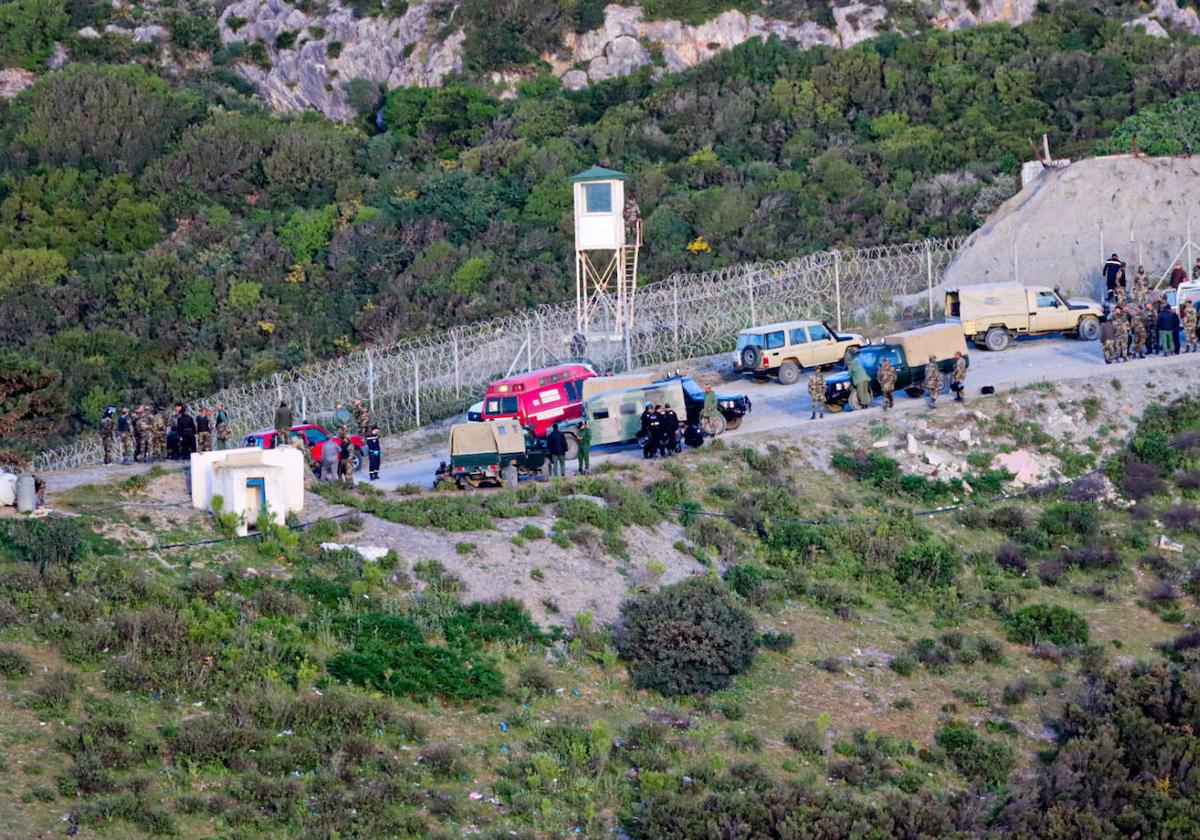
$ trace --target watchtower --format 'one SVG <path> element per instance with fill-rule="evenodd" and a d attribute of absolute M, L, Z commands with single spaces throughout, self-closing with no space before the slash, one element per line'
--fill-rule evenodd
<path fill-rule="evenodd" d="M 636 204 L 626 200 L 625 187 L 627 174 L 600 167 L 594 167 L 569 178 L 573 186 L 575 233 L 577 314 L 577 332 L 586 339 L 602 338 L 606 341 L 623 341 L 626 346 L 626 361 L 629 362 L 628 340 L 633 328 L 639 251 L 642 239 L 642 225 Z"/>

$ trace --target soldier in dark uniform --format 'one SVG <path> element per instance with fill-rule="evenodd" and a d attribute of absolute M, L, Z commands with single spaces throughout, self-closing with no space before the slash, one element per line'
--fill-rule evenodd
<path fill-rule="evenodd" d="M 369 479 L 372 481 L 378 480 L 381 459 L 380 431 L 378 426 L 372 426 L 365 440 L 369 464 Z"/>
<path fill-rule="evenodd" d="M 664 409 L 662 416 L 661 436 L 660 441 L 662 457 L 668 457 L 678 451 L 678 436 L 679 422 L 678 417 L 669 404 Z"/>
<path fill-rule="evenodd" d="M 653 407 L 647 403 L 641 417 L 641 435 L 643 442 L 643 450 L 644 458 L 648 459 L 653 456 L 653 438 L 655 425 Z"/>

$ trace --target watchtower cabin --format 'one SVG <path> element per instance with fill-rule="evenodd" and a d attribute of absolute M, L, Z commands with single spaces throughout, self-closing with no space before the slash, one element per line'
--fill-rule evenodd
<path fill-rule="evenodd" d="M 632 331 L 639 251 L 642 241 L 641 219 L 635 203 L 627 201 L 626 190 L 627 174 L 610 169 L 594 167 L 569 178 L 573 186 L 575 233 L 577 309 L 577 331 L 586 340 L 622 341 Z"/>

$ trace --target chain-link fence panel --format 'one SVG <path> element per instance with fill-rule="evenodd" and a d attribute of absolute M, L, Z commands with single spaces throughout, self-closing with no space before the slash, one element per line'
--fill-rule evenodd
<path fill-rule="evenodd" d="M 573 301 L 411 338 L 283 372 L 266 379 L 222 390 L 193 404 L 193 410 L 224 404 L 235 440 L 254 430 L 270 428 L 278 403 L 287 401 L 298 418 L 321 423 L 331 416 L 336 403 L 360 398 L 372 407 L 374 420 L 386 432 L 397 432 L 456 414 L 478 399 L 494 378 L 572 358 L 585 358 L 599 369 L 624 369 L 628 350 L 615 325 L 594 324 L 591 335 L 578 336 Z M 629 337 L 628 358 L 634 366 L 659 364 L 733 349 L 737 332 L 751 325 L 804 318 L 822 318 L 836 323 L 860 323 L 897 314 L 898 302 L 936 287 L 964 239 L 956 238 L 859 249 L 819 252 L 788 261 L 743 264 L 697 274 L 679 274 L 641 288 L 636 296 L 636 328 Z M 35 469 L 54 470 L 101 463 L 102 455 L 98 441 L 83 441 L 37 455 Z M 926 314 L 921 305 L 908 304 L 918 318 Z"/>

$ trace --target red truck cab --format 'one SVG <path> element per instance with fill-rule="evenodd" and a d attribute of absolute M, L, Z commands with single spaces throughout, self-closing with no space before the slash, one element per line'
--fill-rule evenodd
<path fill-rule="evenodd" d="M 564 364 L 535 370 L 494 381 L 488 386 L 483 403 L 483 420 L 516 419 L 523 426 L 530 428 L 535 436 L 544 437 L 555 422 L 578 419 L 582 414 L 582 382 L 597 375 L 587 364 Z"/>

